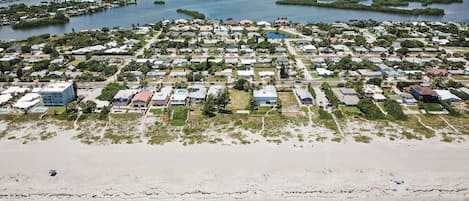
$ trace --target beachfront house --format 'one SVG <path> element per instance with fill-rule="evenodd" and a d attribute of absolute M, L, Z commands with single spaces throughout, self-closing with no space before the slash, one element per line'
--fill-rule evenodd
<path fill-rule="evenodd" d="M 305 89 L 299 88 L 300 89 L 295 89 L 295 93 L 298 98 L 302 104 L 309 105 L 313 104 L 314 99 L 312 95 L 309 91 Z"/>
<path fill-rule="evenodd" d="M 332 91 L 339 101 L 343 104 L 347 106 L 355 106 L 358 104 L 359 100 L 358 93 L 352 88 L 346 88 L 340 87 L 342 88 L 332 88 Z"/>
<path fill-rule="evenodd" d="M 170 102 L 171 106 L 182 106 L 186 105 L 187 96 L 187 92 L 186 89 L 176 89 L 174 93 L 172 95 L 170 99 Z"/>
<path fill-rule="evenodd" d="M 434 91 L 438 96 L 440 101 L 454 102 L 458 102 L 461 101 L 461 98 L 453 94 L 448 90 L 434 90 Z"/>
<path fill-rule="evenodd" d="M 13 106 L 15 108 L 24 110 L 28 110 L 39 104 L 41 101 L 41 96 L 37 93 L 27 93 L 16 102 Z"/>
<path fill-rule="evenodd" d="M 428 87 L 424 87 L 419 85 L 412 85 L 410 86 L 409 87 L 410 92 L 414 97 L 416 99 L 425 102 L 438 102 L 438 94 Z"/>
<path fill-rule="evenodd" d="M 137 92 L 136 90 L 127 89 L 125 90 L 119 90 L 117 94 L 113 97 L 113 101 L 112 102 L 113 106 L 118 107 L 124 107 L 128 105 L 134 96 Z"/>
<path fill-rule="evenodd" d="M 133 108 L 146 108 L 150 102 L 153 94 L 153 92 L 147 91 L 143 91 L 138 93 L 132 98 L 132 104 L 131 104 Z"/>
<path fill-rule="evenodd" d="M 152 98 L 152 104 L 153 106 L 157 106 L 161 107 L 163 106 L 167 106 L 169 102 L 171 96 L 172 88 L 171 86 L 166 86 L 162 88 L 161 89 L 160 91 L 155 93 Z"/>
<path fill-rule="evenodd" d="M 44 106 L 64 106 L 69 103 L 76 99 L 76 93 L 73 84 L 73 82 L 53 82 L 51 83 L 50 83 L 39 91 Z"/>
<path fill-rule="evenodd" d="M 206 101 L 205 100 L 207 93 L 206 87 L 202 85 L 193 85 L 188 88 L 188 97 L 190 102 L 193 103 L 200 103 L 204 101 Z"/>
<path fill-rule="evenodd" d="M 257 104 L 261 105 L 262 104 L 276 104 L 277 102 L 277 98 L 278 98 L 275 86 L 271 85 L 268 85 L 258 90 L 254 90 L 253 92 L 253 96 Z"/>

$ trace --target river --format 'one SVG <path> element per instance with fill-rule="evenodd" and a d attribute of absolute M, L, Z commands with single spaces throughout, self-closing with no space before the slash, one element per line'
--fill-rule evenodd
<path fill-rule="evenodd" d="M 280 17 L 288 17 L 288 19 L 298 22 L 323 22 L 348 21 L 352 19 L 371 19 L 381 21 L 387 20 L 398 21 L 420 20 L 443 21 L 469 22 L 469 0 L 467 0 L 463 3 L 445 4 L 434 4 L 429 7 L 445 8 L 446 15 L 442 16 L 414 16 L 390 14 L 375 12 L 344 10 L 328 8 L 321 8 L 304 6 L 276 5 L 274 0 L 166 0 L 166 4 L 160 5 L 153 3 L 153 0 L 138 0 L 138 4 L 111 9 L 103 12 L 84 16 L 72 17 L 69 23 L 64 25 L 56 25 L 38 28 L 23 30 L 15 30 L 8 26 L 4 26 L 0 27 L 0 40 L 18 40 L 25 39 L 30 36 L 46 33 L 55 34 L 61 34 L 69 32 L 73 29 L 77 31 L 82 30 L 105 27 L 113 27 L 117 26 L 127 28 L 136 23 L 144 24 L 166 19 L 188 18 L 188 16 L 177 13 L 175 9 L 182 8 L 196 10 L 203 13 L 210 19 L 220 19 L 233 18 L 236 20 L 249 19 L 257 21 L 262 20 L 270 21 Z M 37 2 L 40 0 L 21 0 L 14 3 L 22 2 L 26 3 Z"/>

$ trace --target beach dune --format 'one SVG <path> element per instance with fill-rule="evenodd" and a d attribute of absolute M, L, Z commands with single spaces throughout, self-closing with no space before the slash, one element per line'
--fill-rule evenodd
<path fill-rule="evenodd" d="M 0 141 L 0 200 L 379 200 L 469 200 L 469 150 L 468 145 L 425 142 L 393 143 L 382 143 L 378 142 L 369 144 L 353 143 L 342 144 L 332 143 L 323 143 L 308 147 L 299 148 L 286 143 L 280 145 L 262 144 L 227 146 L 210 144 L 185 146 L 175 143 L 162 146 L 152 146 L 144 144 L 102 145 L 86 145 L 70 139 L 66 136 L 60 136 L 44 142 L 33 142 L 26 145 L 9 141 Z M 58 175 L 54 177 L 47 175 L 50 169 L 57 169 Z M 397 185 L 395 181 L 404 181 Z"/>

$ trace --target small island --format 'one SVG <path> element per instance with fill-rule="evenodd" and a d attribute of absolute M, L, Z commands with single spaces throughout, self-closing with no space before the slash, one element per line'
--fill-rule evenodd
<path fill-rule="evenodd" d="M 165 1 L 163 0 L 155 0 L 154 3 L 155 4 L 165 4 Z"/>
<path fill-rule="evenodd" d="M 340 9 L 359 10 L 379 12 L 399 14 L 406 15 L 425 15 L 440 16 L 445 14 L 444 10 L 439 8 L 427 8 L 405 9 L 390 7 L 387 6 L 407 6 L 410 1 L 394 0 L 389 1 L 379 0 L 373 0 L 373 3 L 371 5 L 367 5 L 359 4 L 360 0 L 339 0 L 329 3 L 320 3 L 315 0 L 277 0 L 275 4 L 286 5 L 300 5 L 320 7 L 335 8 Z M 432 3 L 446 3 L 461 2 L 461 0 L 415 0 L 422 3 L 422 5 L 426 5 Z"/>
<path fill-rule="evenodd" d="M 178 13 L 182 13 L 190 16 L 195 19 L 206 19 L 206 18 L 204 14 L 197 11 L 190 10 L 184 9 L 178 9 L 176 10 Z"/>
<path fill-rule="evenodd" d="M 33 27 L 68 23 L 70 21 L 69 17 L 84 15 L 101 12 L 107 9 L 123 6 L 134 4 L 137 1 L 131 0 L 122 0 L 116 1 L 104 0 L 100 3 L 92 2 L 78 2 L 73 1 L 63 2 L 42 2 L 38 5 L 14 4 L 0 9 L 0 26 L 7 25 L 12 25 L 13 29 L 31 28 Z"/>
<path fill-rule="evenodd" d="M 16 23 L 12 25 L 12 28 L 15 29 L 23 29 L 36 27 L 50 25 L 64 24 L 70 21 L 69 17 L 62 13 L 59 13 L 52 17 L 47 17 L 29 20 L 23 20 Z"/>

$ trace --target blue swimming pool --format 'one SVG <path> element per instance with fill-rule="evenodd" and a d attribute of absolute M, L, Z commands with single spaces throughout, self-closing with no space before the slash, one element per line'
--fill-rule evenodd
<path fill-rule="evenodd" d="M 291 38 L 291 36 L 289 35 L 277 32 L 266 32 L 265 34 L 266 38 L 271 39 L 278 39 L 287 38 Z"/>
<path fill-rule="evenodd" d="M 5 109 L 0 109 L 0 115 L 3 114 L 8 114 L 9 112 L 9 110 Z"/>

